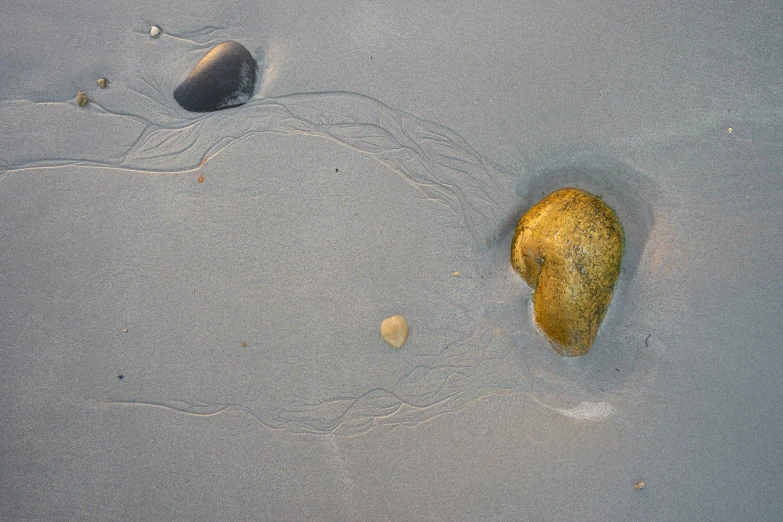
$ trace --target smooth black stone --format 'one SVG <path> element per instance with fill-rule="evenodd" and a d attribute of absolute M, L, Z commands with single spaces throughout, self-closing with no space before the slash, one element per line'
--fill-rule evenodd
<path fill-rule="evenodd" d="M 174 91 L 174 98 L 184 109 L 194 112 L 209 112 L 240 105 L 248 101 L 254 95 L 257 65 L 250 52 L 242 45 L 234 41 L 226 41 L 213 48 L 194 68 L 187 77 Z"/>

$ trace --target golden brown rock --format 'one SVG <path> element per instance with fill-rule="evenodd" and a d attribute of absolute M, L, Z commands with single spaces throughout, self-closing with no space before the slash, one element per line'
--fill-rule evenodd
<path fill-rule="evenodd" d="M 396 314 L 395 316 L 389 317 L 383 320 L 380 327 L 380 333 L 383 339 L 392 347 L 399 348 L 403 346 L 407 339 L 409 330 L 407 322 L 404 317 Z"/>
<path fill-rule="evenodd" d="M 107 84 L 107 80 L 105 78 L 101 78 L 97 80 L 97 82 L 98 86 L 102 89 L 106 88 Z"/>
<path fill-rule="evenodd" d="M 79 106 L 82 107 L 86 106 L 86 105 L 88 101 L 87 97 L 84 92 L 78 92 L 76 96 L 76 101 Z"/>
<path fill-rule="evenodd" d="M 534 206 L 520 219 L 512 242 L 511 265 L 533 290 L 533 307 L 536 322 L 550 340 L 556 352 L 568 356 L 579 356 L 585 354 L 593 344 L 612 297 L 614 286 L 620 272 L 623 250 L 623 230 L 613 210 L 592 194 L 576 188 L 564 188 L 551 193 Z"/>

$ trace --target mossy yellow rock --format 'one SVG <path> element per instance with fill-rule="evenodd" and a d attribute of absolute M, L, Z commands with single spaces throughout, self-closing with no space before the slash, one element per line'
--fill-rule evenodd
<path fill-rule="evenodd" d="M 621 267 L 624 239 L 622 227 L 613 210 L 597 197 L 585 191 L 574 188 L 564 188 L 551 193 L 530 209 L 519 221 L 512 241 L 511 262 L 513 268 L 533 290 L 533 307 L 536 323 L 547 336 L 556 352 L 568 356 L 580 356 L 587 352 L 595 340 L 600 325 L 606 314 Z"/>

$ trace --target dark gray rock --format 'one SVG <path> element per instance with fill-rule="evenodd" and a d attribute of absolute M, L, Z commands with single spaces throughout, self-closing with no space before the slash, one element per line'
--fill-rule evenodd
<path fill-rule="evenodd" d="M 174 98 L 184 109 L 194 112 L 209 112 L 237 106 L 246 102 L 253 96 L 257 73 L 257 64 L 248 50 L 238 42 L 226 41 L 213 48 L 194 68 L 187 77 L 174 91 Z"/>

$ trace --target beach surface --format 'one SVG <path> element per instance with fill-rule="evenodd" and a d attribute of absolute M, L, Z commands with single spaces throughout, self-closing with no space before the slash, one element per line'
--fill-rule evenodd
<path fill-rule="evenodd" d="M 783 329 L 783 84 L 781 80 L 783 6 L 772 3 L 668 5 L 487 2 L 387 3 L 136 2 L 29 3 L 13 0 L 0 18 L 5 50 L 0 57 L 0 415 L 0 520 L 682 520 L 695 521 L 772 520 L 781 513 Z M 625 232 L 625 255 L 613 299 L 592 349 L 578 359 L 558 356 L 533 321 L 530 290 L 508 263 L 514 226 L 525 211 L 553 190 L 575 186 L 598 196 L 616 212 Z M 172 94 L 210 49 L 225 41 L 239 42 L 259 62 L 254 96 L 240 106 L 204 113 L 187 112 Z M 401 348 L 389 346 L 378 332 L 383 319 L 403 315 L 410 332 Z"/>

